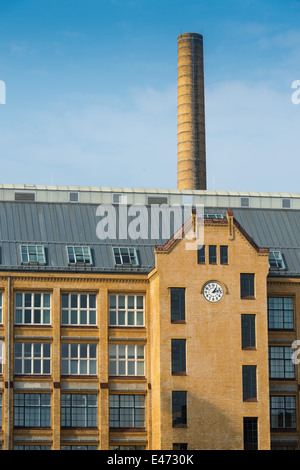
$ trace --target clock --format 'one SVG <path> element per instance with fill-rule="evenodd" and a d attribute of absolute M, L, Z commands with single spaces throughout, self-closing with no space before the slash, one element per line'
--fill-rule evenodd
<path fill-rule="evenodd" d="M 217 302 L 221 300 L 223 296 L 223 289 L 221 285 L 219 283 L 212 281 L 213 282 L 209 282 L 204 286 L 203 293 L 205 299 L 211 302 Z"/>

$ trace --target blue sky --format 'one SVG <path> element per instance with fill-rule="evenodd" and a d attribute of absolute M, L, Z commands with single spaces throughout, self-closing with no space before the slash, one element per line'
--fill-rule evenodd
<path fill-rule="evenodd" d="M 186 32 L 196 32 L 204 35 L 206 124 L 208 189 L 271 192 L 299 192 L 300 148 L 300 106 L 292 102 L 292 82 L 300 79 L 300 1 L 291 0 L 73 0 L 0 0 L 0 78 L 6 85 L 6 104 L 0 104 L 0 135 L 1 183 L 162 188 L 176 188 L 177 144 L 177 35 Z"/>

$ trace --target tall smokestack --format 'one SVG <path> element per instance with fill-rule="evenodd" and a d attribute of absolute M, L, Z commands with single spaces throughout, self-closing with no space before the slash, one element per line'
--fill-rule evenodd
<path fill-rule="evenodd" d="M 178 36 L 178 99 L 177 136 L 177 189 L 206 189 L 206 155 L 205 132 L 204 78 L 203 55 L 203 39 L 202 35 L 194 33 L 186 33 Z"/>

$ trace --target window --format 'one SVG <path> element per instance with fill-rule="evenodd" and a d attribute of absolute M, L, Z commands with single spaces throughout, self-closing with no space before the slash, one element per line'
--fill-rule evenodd
<path fill-rule="evenodd" d="M 186 371 L 186 340 L 184 339 L 172 339 L 171 342 L 172 367 L 172 374 L 185 373 Z"/>
<path fill-rule="evenodd" d="M 61 305 L 62 313 L 61 317 L 61 321 L 62 325 L 87 325 L 91 326 L 96 325 L 96 295 L 90 294 L 62 294 Z"/>
<path fill-rule="evenodd" d="M 269 254 L 269 265 L 270 269 L 285 269 L 285 266 L 282 255 L 280 251 L 270 251 Z"/>
<path fill-rule="evenodd" d="M 256 336 L 255 319 L 255 315 L 253 314 L 242 314 L 241 317 L 242 349 L 252 349 L 256 347 Z"/>
<path fill-rule="evenodd" d="M 146 446 L 144 445 L 111 445 L 109 448 L 109 450 L 116 450 L 114 451 L 121 450 L 128 450 L 126 451 L 133 450 L 146 450 Z"/>
<path fill-rule="evenodd" d="M 15 363 L 14 374 L 51 374 L 51 347 L 50 343 L 15 343 Z"/>
<path fill-rule="evenodd" d="M 250 201 L 249 197 L 241 197 L 240 200 L 240 206 L 243 207 L 249 207 L 250 205 Z"/>
<path fill-rule="evenodd" d="M 214 245 L 210 245 L 209 248 L 209 264 L 216 264 L 217 262 L 217 247 Z"/>
<path fill-rule="evenodd" d="M 68 246 L 67 248 L 68 262 L 70 264 L 92 265 L 92 259 L 91 254 L 90 247 L 86 246 Z"/>
<path fill-rule="evenodd" d="M 113 250 L 114 258 L 116 266 L 125 265 L 137 266 L 138 262 L 137 253 L 135 248 L 119 247 L 114 247 Z"/>
<path fill-rule="evenodd" d="M 241 294 L 241 298 L 253 298 L 254 296 L 254 274 L 247 273 L 245 274 L 240 274 L 240 282 Z"/>
<path fill-rule="evenodd" d="M 223 219 L 223 215 L 219 213 L 207 213 L 209 214 L 204 214 L 204 219 Z"/>
<path fill-rule="evenodd" d="M 187 450 L 188 450 L 188 444 L 186 443 L 173 443 L 172 448 L 174 451 Z"/>
<path fill-rule="evenodd" d="M 228 246 L 224 245 L 225 246 L 220 246 L 220 263 L 223 264 L 228 264 Z"/>
<path fill-rule="evenodd" d="M 2 426 L 2 394 L 0 394 L 0 429 Z"/>
<path fill-rule="evenodd" d="M 185 288 L 171 288 L 171 322 L 181 322 L 185 321 Z"/>
<path fill-rule="evenodd" d="M 74 202 L 79 202 L 79 192 L 69 192 L 69 202 L 76 203 Z"/>
<path fill-rule="evenodd" d="M 295 368 L 294 364 L 292 360 L 292 356 L 294 351 L 291 347 L 274 346 L 270 346 L 269 349 L 269 375 L 270 379 L 295 379 Z"/>
<path fill-rule="evenodd" d="M 113 395 L 115 394 L 109 396 L 109 423 L 110 427 L 115 428 L 126 428 L 145 427 L 145 395 Z"/>
<path fill-rule="evenodd" d="M 51 450 L 51 446 L 47 445 L 14 445 L 14 450 L 23 450 L 36 451 L 40 451 L 45 450 L 49 451 Z"/>
<path fill-rule="evenodd" d="M 258 434 L 257 417 L 244 417 L 243 419 L 243 423 L 244 445 L 244 450 L 258 450 Z"/>
<path fill-rule="evenodd" d="M 1 339 L 0 341 L 0 373 L 2 376 L 3 372 L 3 365 L 5 362 L 4 363 L 5 355 L 4 343 Z"/>
<path fill-rule="evenodd" d="M 140 295 L 109 295 L 109 326 L 144 326 L 144 296 Z"/>
<path fill-rule="evenodd" d="M 98 450 L 98 449 L 97 445 L 63 445 L 62 447 L 61 445 L 61 450 L 81 450 L 85 451 L 92 450 Z"/>
<path fill-rule="evenodd" d="M 172 426 L 175 427 L 185 427 L 187 424 L 187 392 L 185 391 L 172 391 Z"/>
<path fill-rule="evenodd" d="M 294 317 L 293 298 L 289 297 L 268 297 L 268 329 L 280 329 L 287 330 L 285 329 L 294 330 Z"/>
<path fill-rule="evenodd" d="M 31 324 L 50 325 L 50 294 L 46 293 L 15 293 L 15 324 Z"/>
<path fill-rule="evenodd" d="M 270 405 L 271 425 L 271 429 L 296 429 L 296 401 L 294 396 L 270 396 Z"/>
<path fill-rule="evenodd" d="M 145 364 L 144 345 L 132 345 L 110 344 L 109 347 L 109 374 L 112 376 L 116 375 L 135 376 L 145 376 Z"/>
<path fill-rule="evenodd" d="M 198 247 L 197 250 L 197 260 L 198 264 L 205 264 L 205 244 L 204 246 Z"/>
<path fill-rule="evenodd" d="M 14 427 L 51 427 L 51 394 L 27 393 L 19 393 L 14 395 Z"/>
<path fill-rule="evenodd" d="M 43 246 L 33 245 L 21 245 L 21 260 L 22 264 L 40 264 L 42 265 L 46 263 L 45 258 L 45 251 Z"/>
<path fill-rule="evenodd" d="M 88 428 L 93 427 L 97 427 L 97 416 L 98 412 L 97 401 L 97 394 L 61 394 L 61 427 L 83 427 Z"/>
<path fill-rule="evenodd" d="M 291 202 L 290 198 L 282 198 L 282 208 L 290 208 L 291 206 Z"/>
<path fill-rule="evenodd" d="M 61 371 L 62 375 L 93 375 L 97 374 L 97 345 L 84 343 L 79 344 L 75 343 L 68 344 L 61 344 Z"/>
<path fill-rule="evenodd" d="M 256 366 L 254 365 L 243 365 L 242 367 L 243 389 L 243 401 L 257 400 L 257 387 L 256 370 Z"/>
<path fill-rule="evenodd" d="M 3 294 L 4 293 L 0 292 L 0 324 L 4 323 L 3 322 Z"/>

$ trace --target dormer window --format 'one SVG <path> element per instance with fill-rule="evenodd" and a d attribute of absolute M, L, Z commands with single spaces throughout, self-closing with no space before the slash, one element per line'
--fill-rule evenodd
<path fill-rule="evenodd" d="M 40 245 L 21 245 L 21 260 L 22 264 L 35 264 L 42 265 L 46 264 L 44 247 Z"/>
<path fill-rule="evenodd" d="M 114 257 L 115 263 L 117 266 L 126 265 L 136 266 L 140 263 L 138 263 L 137 253 L 135 248 L 121 247 L 114 247 L 113 250 Z"/>
<path fill-rule="evenodd" d="M 92 259 L 91 254 L 90 247 L 86 246 L 68 246 L 67 249 L 68 259 L 68 263 L 71 264 L 91 265 L 92 263 Z"/>
<path fill-rule="evenodd" d="M 270 251 L 269 256 L 269 267 L 274 269 L 286 269 L 284 261 L 282 255 L 280 251 Z"/>

